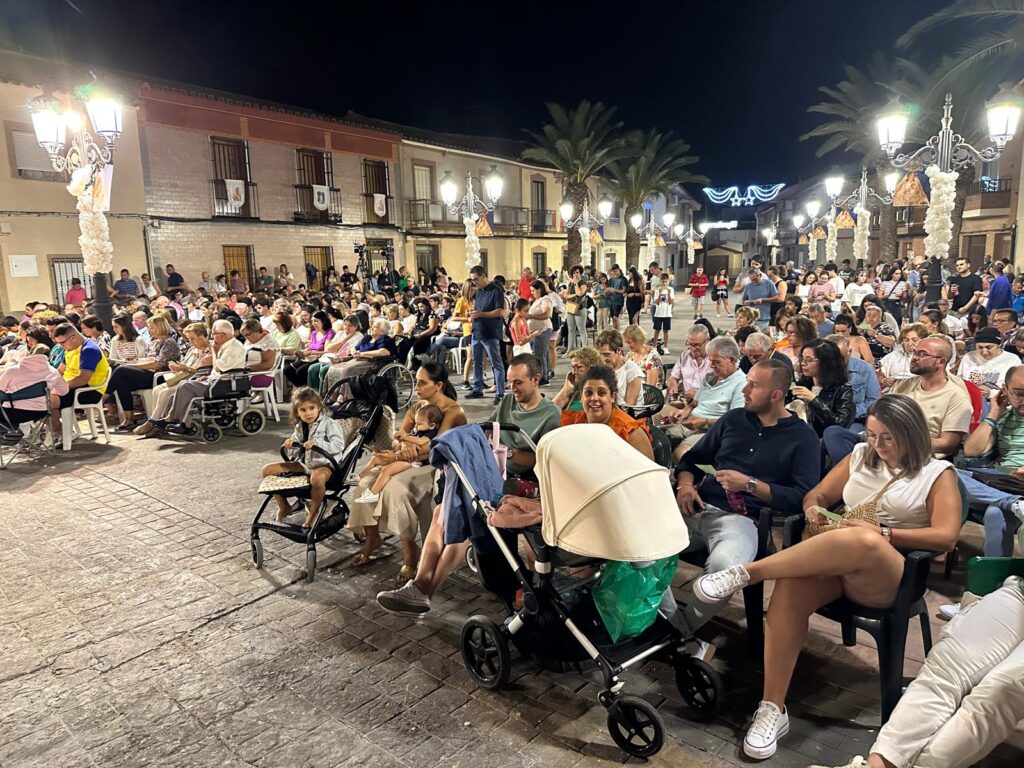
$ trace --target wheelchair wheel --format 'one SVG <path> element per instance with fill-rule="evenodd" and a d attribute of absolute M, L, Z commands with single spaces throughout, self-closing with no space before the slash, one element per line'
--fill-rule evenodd
<path fill-rule="evenodd" d="M 721 677 L 717 671 L 704 661 L 688 655 L 679 655 L 673 662 L 676 685 L 684 702 L 692 711 L 695 720 L 708 721 L 717 714 L 724 697 L 724 687 Z"/>
<path fill-rule="evenodd" d="M 187 437 L 195 437 L 199 432 L 199 425 L 194 421 L 188 425 L 183 427 L 182 434 Z"/>
<path fill-rule="evenodd" d="M 261 569 L 263 565 L 263 547 L 260 539 L 255 538 L 251 540 L 252 559 L 255 569 Z"/>
<path fill-rule="evenodd" d="M 222 430 L 216 425 L 212 424 L 208 424 L 203 426 L 201 433 L 202 440 L 207 443 L 216 443 L 222 438 Z"/>
<path fill-rule="evenodd" d="M 655 755 L 664 744 L 664 723 L 656 708 L 643 698 L 628 695 L 619 697 L 610 703 L 607 724 L 610 735 L 617 745 L 631 756 L 645 758 Z"/>
<path fill-rule="evenodd" d="M 260 410 L 253 408 L 248 408 L 239 415 L 237 422 L 238 428 L 245 434 L 250 436 L 257 434 L 263 430 L 266 421 L 264 413 Z"/>
<path fill-rule="evenodd" d="M 500 689 L 508 684 L 511 671 L 511 657 L 507 638 L 502 629 L 492 620 L 485 616 L 477 615 L 468 619 L 462 627 L 460 645 L 464 663 L 467 669 L 476 682 L 485 689 Z"/>
<path fill-rule="evenodd" d="M 394 383 L 397 394 L 397 403 L 399 411 L 406 408 L 412 400 L 415 391 L 413 375 L 409 369 L 402 365 L 397 363 L 386 366 L 380 374 Z"/>
<path fill-rule="evenodd" d="M 216 415 L 214 419 L 215 424 L 222 429 L 230 427 L 235 423 L 236 417 L 234 413 L 223 412 Z"/>

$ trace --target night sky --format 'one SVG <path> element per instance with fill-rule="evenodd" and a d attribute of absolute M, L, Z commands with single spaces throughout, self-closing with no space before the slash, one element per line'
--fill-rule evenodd
<path fill-rule="evenodd" d="M 797 138 L 816 123 L 806 108 L 820 99 L 816 87 L 841 80 L 843 64 L 863 65 L 874 50 L 891 51 L 895 39 L 918 19 L 945 3 L 940 0 L 680 0 L 660 3 L 398 2 L 250 2 L 174 0 L 0 0 L 0 46 L 224 90 L 340 116 L 350 110 L 387 120 L 441 130 L 523 138 L 522 128 L 539 128 L 546 116 L 546 100 L 570 105 L 585 97 L 616 106 L 627 127 L 672 129 L 687 140 L 701 159 L 695 169 L 721 186 L 796 180 L 857 159 L 837 153 L 819 160 L 814 145 Z M 943 42 L 932 36 L 929 47 L 910 54 L 914 59 L 933 59 Z"/>

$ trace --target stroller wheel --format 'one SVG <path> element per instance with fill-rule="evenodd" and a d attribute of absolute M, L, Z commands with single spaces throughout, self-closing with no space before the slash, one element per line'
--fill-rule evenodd
<path fill-rule="evenodd" d="M 263 565 L 263 550 L 261 540 L 255 537 L 251 542 L 252 558 L 255 569 L 261 569 Z"/>
<path fill-rule="evenodd" d="M 664 725 L 660 715 L 654 706 L 644 699 L 629 695 L 616 698 L 609 706 L 607 723 L 611 737 L 620 748 L 631 756 L 646 758 L 654 755 L 662 748 L 664 740 Z"/>
<path fill-rule="evenodd" d="M 488 617 L 477 615 L 468 619 L 463 626 L 461 634 L 461 651 L 466 668 L 481 687 L 488 689 L 498 689 L 508 684 L 511 670 L 511 658 L 507 639 L 499 626 Z"/>
<path fill-rule="evenodd" d="M 316 570 L 316 553 L 315 549 L 308 549 L 306 553 L 306 564 L 307 572 L 306 579 L 308 583 L 314 582 Z"/>
<path fill-rule="evenodd" d="M 468 567 L 474 574 L 479 573 L 476 557 L 474 549 L 471 547 L 467 550 L 465 560 Z"/>
<path fill-rule="evenodd" d="M 717 671 L 704 661 L 688 655 L 681 655 L 676 658 L 674 665 L 676 685 L 684 702 L 693 711 L 694 719 L 701 720 L 710 720 L 718 711 L 724 697 L 724 687 L 721 677 Z"/>

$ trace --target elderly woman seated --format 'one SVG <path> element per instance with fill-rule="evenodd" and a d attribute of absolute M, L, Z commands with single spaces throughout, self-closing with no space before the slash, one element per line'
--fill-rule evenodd
<path fill-rule="evenodd" d="M 184 335 L 190 347 L 182 362 L 171 362 L 168 367 L 174 375 L 154 387 L 154 406 L 147 420 L 133 430 L 135 434 L 144 437 L 150 436 L 158 431 L 158 424 L 168 416 L 177 386 L 182 382 L 194 376 L 210 372 L 213 362 L 213 351 L 209 343 L 209 333 L 206 325 L 202 323 L 192 323 L 185 327 Z"/>
<path fill-rule="evenodd" d="M 395 360 L 398 352 L 393 339 L 388 334 L 391 324 L 383 318 L 376 318 L 369 328 L 369 335 L 365 336 L 357 343 L 346 358 L 340 359 L 328 369 L 325 376 L 326 388 L 328 392 L 339 382 L 349 379 L 361 374 L 373 373 L 386 364 Z M 342 402 L 350 397 L 350 391 L 347 384 L 341 384 L 334 399 Z"/>
<path fill-rule="evenodd" d="M 805 496 L 803 506 L 808 523 L 822 526 L 828 522 L 822 511 L 842 500 L 847 511 L 841 523 L 767 558 L 699 577 L 693 590 L 699 601 L 716 605 L 750 584 L 771 580 L 776 581 L 767 614 L 764 659 L 764 694 L 744 741 L 744 752 L 751 757 L 763 760 L 775 753 L 778 740 L 789 731 L 785 700 L 797 659 L 806 640 L 809 618 L 817 609 L 843 596 L 866 607 L 885 608 L 892 604 L 904 571 L 904 558 L 899 549 L 919 549 L 946 552 L 957 542 L 961 526 L 961 501 L 952 464 L 933 458 L 928 426 L 919 404 L 903 395 L 884 395 L 869 409 L 865 433 L 866 440 L 835 466 L 822 481 Z"/>

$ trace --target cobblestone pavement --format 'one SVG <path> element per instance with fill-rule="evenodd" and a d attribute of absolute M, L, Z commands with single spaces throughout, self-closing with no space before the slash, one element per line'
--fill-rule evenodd
<path fill-rule="evenodd" d="M 598 766 L 629 762 L 609 738 L 594 676 L 547 673 L 516 657 L 512 689 L 501 693 L 477 689 L 462 666 L 456 641 L 463 620 L 476 612 L 498 617 L 501 610 L 465 569 L 452 578 L 427 619 L 417 623 L 388 615 L 372 599 L 392 582 L 401 560 L 396 556 L 357 570 L 348 565 L 357 547 L 345 532 L 323 545 L 316 583 L 306 584 L 304 550 L 278 537 L 265 536 L 266 568 L 256 572 L 249 559 L 248 524 L 259 502 L 254 492 L 258 467 L 272 457 L 286 430 L 277 424 L 256 438 L 226 437 L 217 447 L 114 436 L 110 446 L 85 440 L 47 464 L 20 464 L 0 474 L 0 658 L 0 767 L 217 766 Z M 816 622 L 791 695 L 792 731 L 768 765 L 840 764 L 867 751 L 879 722 L 874 648 L 840 646 L 834 626 Z M 668 669 L 653 663 L 626 675 L 627 689 L 657 704 L 667 724 L 668 742 L 650 764 L 661 766 L 715 766 L 744 764 L 739 747 L 747 719 L 759 699 L 760 661 L 746 656 L 741 607 L 737 600 L 711 629 L 719 651 L 713 662 L 727 682 L 727 701 L 721 716 L 709 725 L 688 721 Z M 1021 765 L 1021 753 L 1004 746 L 986 765 Z M 907 667 L 912 672 L 921 659 L 919 634 L 912 628 Z M 936 604 L 959 588 L 937 582 Z M 489 409 L 473 404 L 477 419 Z"/>

